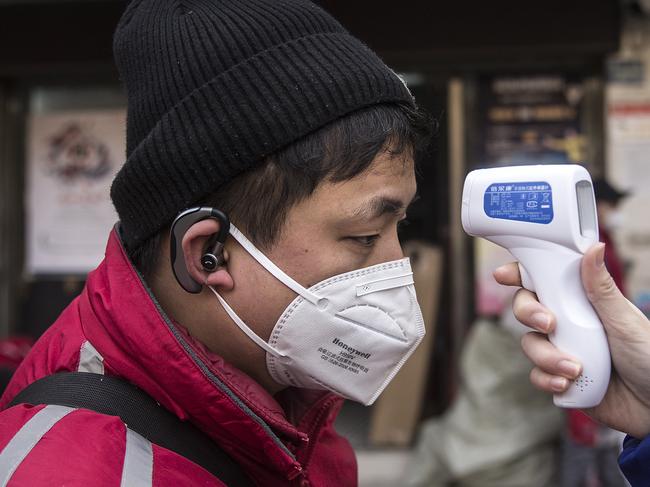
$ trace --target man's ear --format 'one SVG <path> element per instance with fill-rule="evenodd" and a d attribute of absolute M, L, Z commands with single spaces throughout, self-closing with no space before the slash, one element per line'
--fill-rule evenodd
<path fill-rule="evenodd" d="M 181 245 L 187 270 L 190 275 L 195 281 L 204 285 L 208 285 L 220 288 L 223 290 L 231 290 L 234 286 L 233 280 L 227 268 L 227 263 L 213 272 L 209 272 L 203 269 L 201 262 L 202 257 L 205 252 L 207 243 L 211 236 L 219 232 L 220 228 L 220 223 L 216 220 L 212 218 L 207 218 L 196 223 L 187 230 L 182 239 Z M 224 256 L 227 261 L 227 255 L 224 249 Z"/>

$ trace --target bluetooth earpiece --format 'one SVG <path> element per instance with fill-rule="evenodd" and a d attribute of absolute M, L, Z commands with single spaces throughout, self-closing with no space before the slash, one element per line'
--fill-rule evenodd
<path fill-rule="evenodd" d="M 186 266 L 184 257 L 181 248 L 182 239 L 189 228 L 199 221 L 209 218 L 217 220 L 220 225 L 219 232 L 210 237 L 201 260 L 201 265 L 206 272 L 213 272 L 224 262 L 223 253 L 223 247 L 229 232 L 230 224 L 228 217 L 222 211 L 208 207 L 196 207 L 184 211 L 178 215 L 172 224 L 170 232 L 170 256 L 174 275 L 181 286 L 188 292 L 196 294 L 201 292 L 202 284 L 193 279 Z"/>
<path fill-rule="evenodd" d="M 201 263 L 204 270 L 208 272 L 214 272 L 225 260 L 223 256 L 223 250 L 224 242 L 220 240 L 220 232 L 213 235 L 208 242 L 205 249 L 204 254 L 201 259 Z"/>

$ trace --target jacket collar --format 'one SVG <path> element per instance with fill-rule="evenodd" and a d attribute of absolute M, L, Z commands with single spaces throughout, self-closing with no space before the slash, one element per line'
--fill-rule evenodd
<path fill-rule="evenodd" d="M 140 387 L 180 418 L 189 420 L 210 436 L 235 458 L 244 463 L 262 463 L 290 476 L 297 475 L 301 468 L 293 452 L 309 442 L 307 433 L 315 427 L 304 419 L 319 416 L 313 410 L 336 407 L 341 400 L 333 399 L 332 394 L 312 391 L 286 390 L 279 394 L 284 408 L 255 381 L 192 338 L 183 327 L 175 323 L 166 315 L 140 275 L 130 262 L 114 228 L 110 235 L 104 262 L 90 274 L 79 304 L 80 316 L 85 335 L 103 356 L 107 372 L 128 379 Z"/>

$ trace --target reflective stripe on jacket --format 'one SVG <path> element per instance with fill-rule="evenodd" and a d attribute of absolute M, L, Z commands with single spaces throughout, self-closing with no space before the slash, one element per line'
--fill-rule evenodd
<path fill-rule="evenodd" d="M 272 398 L 259 384 L 190 337 L 184 328 L 167 317 L 127 258 L 115 231 L 110 236 L 104 261 L 89 276 L 82 294 L 74 300 L 37 343 L 17 371 L 0 401 L 0 407 L 5 407 L 20 390 L 38 378 L 62 371 L 87 371 L 122 377 L 136 384 L 181 419 L 190 421 L 215 440 L 248 474 L 255 484 L 263 486 L 321 485 L 353 486 L 357 484 L 356 463 L 350 443 L 336 434 L 332 424 L 343 400 L 329 393 L 288 388 Z M 19 405 L 0 412 L 0 486 L 89 486 L 185 486 L 222 486 L 215 477 L 183 457 L 149 442 L 126 428 L 119 419 L 86 410 L 49 406 Z"/>

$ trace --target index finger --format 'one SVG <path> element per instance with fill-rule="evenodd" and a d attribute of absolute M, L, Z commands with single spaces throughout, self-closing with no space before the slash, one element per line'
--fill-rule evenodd
<path fill-rule="evenodd" d="M 514 262 L 502 266 L 493 271 L 493 275 L 496 281 L 502 285 L 515 286 L 521 286 L 521 278 L 518 264 Z"/>

